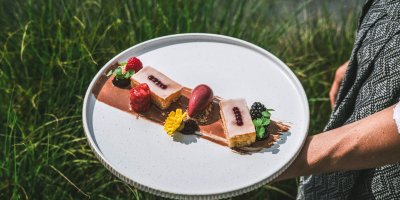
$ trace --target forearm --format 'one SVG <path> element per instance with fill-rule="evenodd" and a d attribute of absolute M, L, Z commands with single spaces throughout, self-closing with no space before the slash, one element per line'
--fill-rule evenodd
<path fill-rule="evenodd" d="M 371 168 L 393 163 L 400 162 L 400 135 L 398 134 L 397 127 L 393 119 L 393 106 L 356 122 L 346 125 L 342 127 L 313 136 L 308 137 L 299 155 L 290 167 L 277 179 L 280 180 L 296 177 L 302 175 L 316 174 L 325 172 L 338 171 L 342 171 L 358 169 Z"/>

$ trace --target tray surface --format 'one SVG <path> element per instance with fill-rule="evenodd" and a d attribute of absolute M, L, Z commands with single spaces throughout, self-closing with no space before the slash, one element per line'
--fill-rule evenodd
<path fill-rule="evenodd" d="M 128 49 L 111 59 L 96 75 L 88 88 L 83 105 L 83 123 L 86 136 L 93 151 L 102 163 L 114 174 L 133 186 L 150 193 L 171 198 L 199 198 L 206 199 L 231 197 L 247 192 L 262 186 L 283 172 L 298 154 L 307 135 L 309 120 L 309 110 L 306 95 L 299 81 L 287 66 L 277 58 L 262 48 L 242 40 L 220 35 L 195 33 L 165 36 L 144 42 Z M 132 56 L 138 57 L 144 65 L 154 67 L 182 85 L 192 88 L 199 84 L 204 83 L 210 86 L 215 94 L 223 98 L 245 98 L 250 107 L 254 101 L 260 101 L 269 108 L 273 108 L 272 119 L 284 122 L 291 126 L 289 131 L 282 134 L 280 139 L 271 147 L 250 155 L 240 155 L 225 147 L 196 136 L 186 136 L 177 134 L 173 137 L 168 136 L 161 126 L 112 107 L 97 100 L 93 94 L 93 86 L 113 62 L 124 62 Z"/>

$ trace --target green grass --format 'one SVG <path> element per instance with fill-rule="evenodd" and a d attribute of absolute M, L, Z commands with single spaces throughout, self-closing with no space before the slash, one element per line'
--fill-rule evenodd
<path fill-rule="evenodd" d="M 232 1 L 228 0 L 218 1 L 205 0 L 185 1 L 140 1 L 62 0 L 58 1 L 4 0 L 0 2 L 0 169 L 0 199 L 122 199 L 157 199 L 153 195 L 142 192 L 126 184 L 114 176 L 100 164 L 88 146 L 82 127 L 81 111 L 84 93 L 93 76 L 107 61 L 122 50 L 146 40 L 170 34 L 192 32 L 204 32 L 222 34 L 243 39 L 263 47 L 283 60 L 295 73 L 301 81 L 309 99 L 311 115 L 310 134 L 318 133 L 322 130 L 329 116 L 330 110 L 328 93 L 335 68 L 349 57 L 352 47 L 359 9 L 342 10 L 338 8 L 334 16 L 330 15 L 331 11 L 326 10 L 328 1 L 315 2 L 309 1 Z M 297 180 L 289 180 L 282 182 L 270 184 L 235 199 L 277 199 L 294 198 L 297 190 Z M 346 0 L 339 0 L 336 5 L 341 5 Z"/>

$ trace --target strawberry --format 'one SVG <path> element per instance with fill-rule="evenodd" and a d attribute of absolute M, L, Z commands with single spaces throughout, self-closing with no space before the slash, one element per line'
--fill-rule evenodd
<path fill-rule="evenodd" d="M 150 107 L 150 90 L 147 84 L 146 83 L 142 83 L 137 86 L 132 88 L 130 91 L 130 103 L 131 107 L 135 112 L 142 113 L 147 111 Z"/>
<path fill-rule="evenodd" d="M 134 72 L 136 73 L 143 68 L 142 62 L 137 58 L 135 57 L 130 57 L 125 67 L 126 72 L 127 71 L 132 70 L 136 71 Z"/>

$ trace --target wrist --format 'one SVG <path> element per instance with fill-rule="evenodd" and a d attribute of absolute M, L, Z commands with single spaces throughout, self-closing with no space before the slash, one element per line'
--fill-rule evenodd
<path fill-rule="evenodd" d="M 324 172 L 328 169 L 325 169 L 329 166 L 330 154 L 331 149 L 330 151 L 329 145 L 326 144 L 325 133 L 320 133 L 322 134 L 314 135 L 310 143 L 310 146 L 308 154 L 309 154 L 307 161 L 308 165 L 308 169 L 305 174 L 316 174 Z"/>
<path fill-rule="evenodd" d="M 339 170 L 341 160 L 346 153 L 345 148 L 343 146 L 344 135 L 339 133 L 334 132 L 337 130 L 331 130 L 311 137 L 307 154 L 308 154 L 307 159 L 307 167 L 304 174 L 315 174 L 329 172 Z"/>
<path fill-rule="evenodd" d="M 330 148 L 330 152 L 328 157 L 327 157 L 329 165 L 327 167 L 327 172 L 334 171 L 339 171 L 348 170 L 346 166 L 347 166 L 353 162 L 352 157 L 354 160 L 354 155 L 359 147 L 358 148 L 360 137 L 356 137 L 354 131 L 357 131 L 351 126 L 347 125 L 347 126 L 336 129 L 334 134 L 331 134 L 336 136 L 334 142 L 333 140 L 332 145 Z"/>

